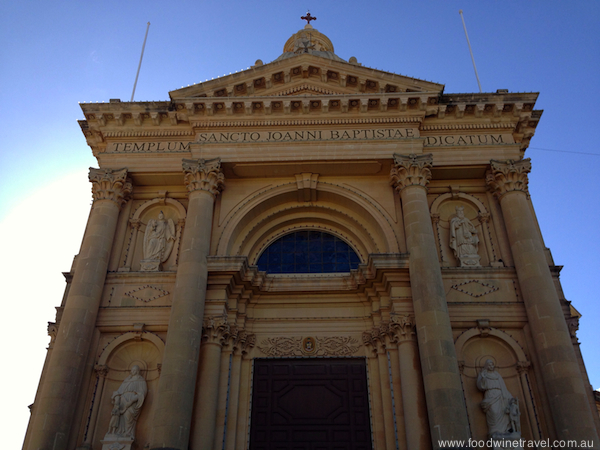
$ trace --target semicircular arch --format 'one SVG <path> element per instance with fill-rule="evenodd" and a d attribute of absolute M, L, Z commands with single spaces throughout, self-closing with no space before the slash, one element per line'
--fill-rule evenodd
<path fill-rule="evenodd" d="M 301 228 L 328 231 L 347 241 L 361 256 L 364 261 L 369 253 L 397 253 L 399 249 L 398 239 L 394 231 L 393 220 L 389 214 L 372 199 L 347 187 L 318 182 L 318 202 L 298 202 L 296 182 L 270 187 L 251 195 L 227 216 L 224 221 L 225 225 L 217 244 L 216 255 L 247 255 L 251 264 L 266 245 L 290 230 Z"/>
<path fill-rule="evenodd" d="M 110 357 L 115 351 L 118 348 L 123 344 L 130 341 L 138 340 L 151 342 L 157 349 L 162 358 L 164 351 L 165 344 L 158 336 L 152 333 L 148 332 L 137 333 L 133 332 L 127 332 L 112 340 L 102 351 L 98 359 L 98 365 L 106 365 L 106 364 Z"/>
<path fill-rule="evenodd" d="M 167 198 L 154 198 L 156 199 L 149 200 L 139 206 L 135 212 L 132 218 L 134 220 L 139 220 L 144 213 L 148 210 L 152 208 L 157 205 L 167 205 L 173 207 L 178 213 L 179 219 L 184 219 L 186 216 L 186 211 L 184 206 L 178 201 L 173 199 Z"/>
<path fill-rule="evenodd" d="M 431 214 L 438 214 L 441 204 L 448 200 L 454 200 L 461 199 L 472 204 L 477 210 L 481 214 L 486 214 L 487 210 L 482 202 L 475 197 L 471 195 L 464 193 L 460 192 L 456 194 L 450 193 L 442 194 L 435 199 L 430 208 Z"/>

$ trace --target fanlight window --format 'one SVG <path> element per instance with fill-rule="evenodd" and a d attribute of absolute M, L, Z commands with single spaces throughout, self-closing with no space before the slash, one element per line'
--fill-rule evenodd
<path fill-rule="evenodd" d="M 261 255 L 257 263 L 259 270 L 271 273 L 324 273 L 347 272 L 358 267 L 360 259 L 354 250 L 344 241 L 333 235 L 318 231 L 298 231 L 284 236 L 273 242 Z"/>

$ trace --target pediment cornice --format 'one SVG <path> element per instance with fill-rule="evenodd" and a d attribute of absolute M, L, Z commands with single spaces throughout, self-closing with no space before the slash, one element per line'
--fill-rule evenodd
<path fill-rule="evenodd" d="M 315 89 L 320 89 L 341 93 L 425 92 L 435 92 L 441 95 L 444 85 L 362 66 L 358 64 L 331 60 L 309 54 L 302 54 L 293 57 L 263 65 L 256 65 L 246 70 L 201 83 L 175 90 L 169 93 L 171 99 L 202 97 L 244 97 L 256 95 L 287 95 L 279 93 L 285 92 L 299 84 L 311 86 Z"/>

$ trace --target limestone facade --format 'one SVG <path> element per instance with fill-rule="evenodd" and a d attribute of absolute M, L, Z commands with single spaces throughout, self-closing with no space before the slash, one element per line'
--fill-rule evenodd
<path fill-rule="evenodd" d="M 488 439 L 489 416 L 482 408 L 483 395 L 476 383 L 488 359 L 519 406 L 522 439 L 579 439 L 598 445 L 600 422 L 576 337 L 577 313 L 565 299 L 559 281 L 559 269 L 543 242 L 526 185 L 533 164 L 523 156 L 543 112 L 535 109 L 536 93 L 445 94 L 442 85 L 363 67 L 354 58 L 348 62 L 335 55 L 331 41 L 309 25 L 289 39 L 280 58 L 266 65 L 259 61 L 249 70 L 170 92 L 168 101 L 82 104 L 81 129 L 100 166 L 89 171 L 94 200 L 80 253 L 76 256 L 55 322 L 49 328 L 51 341 L 23 448 L 47 450 L 157 448 L 204 450 L 277 448 L 252 431 L 260 423 L 260 386 L 253 383 L 262 361 L 280 360 L 296 371 L 301 364 L 335 362 L 332 369 L 365 366 L 367 448 L 377 449 L 439 449 L 438 439 Z M 347 271 L 272 273 L 258 268 L 259 257 L 278 239 L 302 231 L 322 232 L 346 242 L 361 262 Z M 143 403 L 120 407 L 116 394 L 136 365 L 147 385 Z M 292 389 L 304 394 L 291 408 L 333 391 L 312 378 L 303 385 L 301 376 Z M 116 423 L 134 423 L 135 435 L 118 439 L 106 433 Z M 290 420 L 308 433 L 302 418 Z M 158 257 L 149 261 L 150 246 Z"/>

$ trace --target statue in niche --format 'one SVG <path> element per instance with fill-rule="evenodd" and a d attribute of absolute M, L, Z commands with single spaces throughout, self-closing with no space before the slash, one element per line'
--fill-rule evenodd
<path fill-rule="evenodd" d="M 175 239 L 175 226 L 172 219 L 166 220 L 162 211 L 161 211 L 156 219 L 149 220 L 145 231 L 143 248 L 144 258 L 141 262 L 141 271 L 156 271 L 160 270 L 160 265 L 167 260 L 172 250 Z"/>
<path fill-rule="evenodd" d="M 450 224 L 450 247 L 453 249 L 455 257 L 460 261 L 460 267 L 476 267 L 480 266 L 479 262 L 478 247 L 479 240 L 477 231 L 475 227 L 469 219 L 464 216 L 464 207 L 458 206 L 456 209 L 456 216 L 451 219 Z"/>
<path fill-rule="evenodd" d="M 134 365 L 131 369 L 130 375 L 125 379 L 117 391 L 114 391 L 112 395 L 112 402 L 113 406 L 107 434 L 105 435 L 104 442 L 119 440 L 128 440 L 133 441 L 135 438 L 135 427 L 143 404 L 147 394 L 147 384 L 144 378 L 140 374 L 140 366 Z"/>
<path fill-rule="evenodd" d="M 477 386 L 479 390 L 484 392 L 484 398 L 480 405 L 485 414 L 488 427 L 488 437 L 495 439 L 521 439 L 520 414 L 518 399 L 514 398 L 507 389 L 502 377 L 495 369 L 495 365 L 493 361 L 488 359 L 479 374 L 477 380 Z"/>

